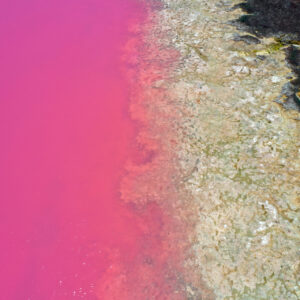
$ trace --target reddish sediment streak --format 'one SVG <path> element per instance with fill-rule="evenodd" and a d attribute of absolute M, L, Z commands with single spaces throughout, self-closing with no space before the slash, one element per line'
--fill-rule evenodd
<path fill-rule="evenodd" d="M 1 233 L 0 280 L 1 284 L 0 299 L 6 300 L 89 299 L 126 300 L 145 299 L 146 292 L 134 297 L 131 290 L 141 286 L 156 286 L 147 299 L 168 299 L 161 296 L 159 289 L 165 289 L 163 270 L 159 262 L 154 266 L 150 259 L 143 258 L 152 269 L 145 279 L 140 274 L 128 276 L 133 280 L 124 279 L 132 266 L 142 263 L 136 260 L 143 251 L 155 259 L 155 255 L 162 255 L 161 241 L 158 237 L 162 224 L 161 210 L 156 204 L 149 204 L 138 214 L 121 200 L 119 191 L 120 181 L 125 172 L 123 167 L 126 161 L 137 155 L 137 147 L 133 146 L 138 128 L 131 119 L 128 110 L 130 100 L 128 82 L 121 71 L 121 48 L 128 38 L 128 21 L 142 22 L 145 17 L 144 7 L 133 0 L 88 0 L 54 0 L 50 1 L 34 0 L 3 0 L 0 6 L 0 30 L 2 42 L 0 52 L 1 80 L 0 120 L 1 148 L 1 196 L 0 227 Z M 143 228 L 150 228 L 149 238 Z"/>

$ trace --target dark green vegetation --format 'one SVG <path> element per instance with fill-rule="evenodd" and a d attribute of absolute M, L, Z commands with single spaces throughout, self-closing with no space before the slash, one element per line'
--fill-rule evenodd
<path fill-rule="evenodd" d="M 278 100 L 286 109 L 295 109 L 300 110 L 300 103 L 299 96 L 296 95 L 300 90 L 300 0 L 247 0 L 237 6 L 242 9 L 247 13 L 234 22 L 235 26 L 239 29 L 250 33 L 254 35 L 258 38 L 267 37 L 273 37 L 280 43 L 286 46 L 285 48 L 287 60 L 289 66 L 293 72 L 293 79 L 283 87 L 282 95 Z"/>

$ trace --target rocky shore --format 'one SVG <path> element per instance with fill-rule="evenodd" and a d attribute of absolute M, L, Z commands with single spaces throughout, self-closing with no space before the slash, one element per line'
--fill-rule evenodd
<path fill-rule="evenodd" d="M 180 59 L 166 80 L 163 76 L 151 82 L 151 88 L 163 90 L 169 101 L 161 99 L 160 112 L 172 125 L 170 129 L 177 140 L 176 147 L 169 142 L 164 142 L 167 150 L 175 153 L 172 157 L 177 160 L 178 175 L 175 180 L 180 198 L 174 200 L 174 211 L 190 231 L 188 237 L 189 245 L 186 249 L 184 276 L 179 277 L 187 299 L 300 299 L 299 275 L 300 217 L 299 186 L 300 167 L 299 148 L 299 114 L 297 100 L 298 45 L 294 40 L 295 36 L 283 30 L 280 40 L 271 29 L 264 33 L 259 26 L 236 26 L 236 20 L 245 20 L 245 9 L 253 15 L 253 6 L 259 1 L 252 1 L 241 6 L 239 1 L 162 0 L 163 6 L 157 12 L 156 32 L 160 32 L 161 45 L 167 49 L 176 49 Z M 171 111 L 176 114 L 176 119 L 167 115 Z M 149 35 L 148 42 L 157 38 Z M 248 23 L 256 19 L 251 15 Z"/>

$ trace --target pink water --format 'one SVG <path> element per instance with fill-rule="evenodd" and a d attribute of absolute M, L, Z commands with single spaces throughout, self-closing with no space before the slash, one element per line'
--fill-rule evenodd
<path fill-rule="evenodd" d="M 142 20 L 144 16 L 143 7 L 133 0 L 2 0 L 0 6 L 0 34 L 1 38 L 0 59 L 0 88 L 1 92 L 0 109 L 1 166 L 0 177 L 1 198 L 0 221 L 1 240 L 0 259 L 0 300 L 92 299 L 109 299 L 97 289 L 98 281 L 103 281 L 115 249 L 125 254 L 128 262 L 132 261 L 141 247 L 140 232 L 136 225 L 135 216 L 120 201 L 118 189 L 120 177 L 123 173 L 123 164 L 134 152 L 132 145 L 137 128 L 132 122 L 128 113 L 128 88 L 120 70 L 120 49 L 128 37 L 127 26 L 130 19 Z M 153 214 L 159 215 L 153 207 Z M 127 299 L 125 295 L 119 299 Z"/>

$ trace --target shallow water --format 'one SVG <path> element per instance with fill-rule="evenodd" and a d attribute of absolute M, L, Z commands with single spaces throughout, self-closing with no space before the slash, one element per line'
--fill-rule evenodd
<path fill-rule="evenodd" d="M 146 15 L 141 4 L 134 1 L 115 0 L 111 1 L 45 1 L 35 0 L 25 1 L 16 0 L 1 2 L 0 17 L 2 42 L 0 59 L 1 71 L 0 134 L 2 142 L 1 153 L 1 212 L 0 225 L 2 238 L 1 253 L 1 290 L 0 299 L 10 300 L 25 299 L 112 299 L 99 285 L 107 279 L 107 270 L 121 258 L 123 264 L 129 267 L 142 247 L 141 230 L 137 223 L 159 224 L 160 212 L 154 205 L 140 218 L 121 202 L 119 192 L 120 179 L 124 174 L 123 165 L 129 159 L 141 154 L 133 144 L 138 126 L 131 120 L 128 112 L 129 94 L 127 83 L 121 72 L 121 48 L 129 35 L 127 28 L 129 23 L 140 22 Z M 128 299 L 120 290 L 119 299 Z M 152 226 L 155 235 L 161 228 Z"/>

